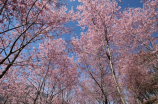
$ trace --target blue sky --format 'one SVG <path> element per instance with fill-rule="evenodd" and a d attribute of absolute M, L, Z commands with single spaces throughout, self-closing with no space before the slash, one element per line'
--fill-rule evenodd
<path fill-rule="evenodd" d="M 132 7 L 136 8 L 137 7 L 142 7 L 143 3 L 142 4 L 141 0 L 122 0 L 123 3 L 120 3 L 120 6 L 123 8 Z"/>
<path fill-rule="evenodd" d="M 142 7 L 143 3 L 142 4 L 141 0 L 122 0 L 123 3 L 120 3 L 120 5 L 122 8 L 131 7 Z M 68 5 L 68 9 L 71 9 L 71 6 L 75 7 L 74 8 L 79 4 L 78 0 L 74 0 L 76 1 L 68 2 L 69 7 Z"/>

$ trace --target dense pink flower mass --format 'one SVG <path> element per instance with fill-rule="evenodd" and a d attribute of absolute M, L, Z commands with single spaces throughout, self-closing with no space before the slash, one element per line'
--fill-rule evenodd
<path fill-rule="evenodd" d="M 70 10 L 67 9 L 66 1 L 58 0 L 0 0 L 0 80 L 0 104 L 80 104 L 158 104 L 158 47 L 158 0 L 144 0 L 142 8 L 127 8 L 123 10 L 119 5 L 120 0 L 78 0 L 77 12 L 74 12 L 73 8 Z M 72 27 L 69 27 L 69 23 L 73 21 L 82 29 L 79 36 L 72 35 L 69 40 L 63 38 L 62 35 L 69 34 L 73 31 Z"/>

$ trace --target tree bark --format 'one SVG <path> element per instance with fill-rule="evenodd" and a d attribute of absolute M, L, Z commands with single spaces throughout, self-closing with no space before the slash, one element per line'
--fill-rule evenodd
<path fill-rule="evenodd" d="M 122 104 L 126 104 L 124 97 L 123 97 L 121 89 L 117 80 L 116 76 L 113 65 L 112 60 L 112 56 L 110 51 L 109 42 L 107 36 L 107 30 L 108 29 L 104 28 L 105 37 L 106 45 L 105 49 L 105 51 L 107 46 L 107 55 L 107 56 L 109 60 L 110 64 L 111 73 L 115 84 L 116 86 L 117 92 L 119 93 L 122 103 Z"/>

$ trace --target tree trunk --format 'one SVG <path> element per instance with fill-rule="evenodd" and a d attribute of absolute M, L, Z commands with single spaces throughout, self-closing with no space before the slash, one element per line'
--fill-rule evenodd
<path fill-rule="evenodd" d="M 126 104 L 125 100 L 122 94 L 122 92 L 120 88 L 119 84 L 116 77 L 114 69 L 112 62 L 112 58 L 110 50 L 109 43 L 107 36 L 107 29 L 104 29 L 105 35 L 106 46 L 105 49 L 105 51 L 107 46 L 107 56 L 109 60 L 110 64 L 111 73 L 116 87 L 118 93 L 119 93 L 122 103 L 122 104 Z"/>

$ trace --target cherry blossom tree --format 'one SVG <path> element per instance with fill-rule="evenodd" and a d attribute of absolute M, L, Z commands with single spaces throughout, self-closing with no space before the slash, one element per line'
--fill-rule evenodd
<path fill-rule="evenodd" d="M 77 7 L 81 12 L 81 18 L 79 22 L 79 25 L 84 28 L 87 27 L 88 29 L 88 30 L 85 34 L 83 33 L 80 40 L 81 42 L 77 44 L 76 40 L 74 40 L 73 45 L 74 45 L 79 48 L 81 52 L 78 52 L 82 55 L 80 56 L 85 58 L 87 57 L 89 58 L 94 55 L 95 56 L 99 58 L 95 59 L 91 59 L 92 61 L 93 62 L 89 62 L 94 65 L 98 63 L 93 60 L 102 60 L 102 63 L 99 62 L 97 66 L 98 67 L 100 67 L 101 74 L 107 73 L 106 72 L 104 68 L 105 66 L 109 68 L 110 69 L 111 77 L 112 78 L 115 85 L 118 93 L 123 104 L 127 103 L 126 102 L 122 94 L 122 92 L 115 73 L 114 68 L 114 63 L 112 58 L 113 56 L 110 44 L 110 39 L 109 35 L 113 25 L 114 25 L 116 20 L 118 20 L 115 14 L 119 11 L 118 2 L 106 0 L 88 0 L 86 1 L 82 0 L 79 1 L 83 3 L 84 4 Z M 88 73 L 95 79 L 94 77 L 92 73 L 93 71 Z M 106 97 L 105 93 L 101 87 L 105 98 Z M 100 47 L 101 49 L 101 53 L 100 51 L 98 55 L 98 51 Z M 101 82 L 101 84 L 100 85 L 98 84 L 100 86 L 106 82 Z M 103 75 L 101 75 L 101 80 L 103 79 Z M 94 66 L 90 66 L 93 68 L 90 70 L 93 70 Z M 97 81 L 95 80 L 96 82 L 97 84 Z M 109 30 L 109 34 L 108 32 Z"/>
<path fill-rule="evenodd" d="M 7 72 L 24 50 L 25 49 L 30 50 L 29 47 L 32 48 L 31 44 L 33 44 L 44 38 L 49 37 L 54 37 L 57 35 L 59 35 L 64 32 L 64 33 L 68 32 L 64 25 L 69 19 L 70 21 L 70 14 L 66 13 L 66 8 L 63 3 L 57 0 L 28 0 L 29 1 L 23 0 L 1 0 L 0 2 L 1 4 L 0 15 L 0 22 L 1 20 L 0 27 L 1 25 L 0 36 L 0 63 L 1 67 L 0 78 L 2 78 Z"/>
<path fill-rule="evenodd" d="M 0 95 L 3 99 L 0 103 L 35 103 L 33 104 L 42 103 L 57 103 L 69 101 L 70 97 L 66 93 L 71 91 L 71 87 L 76 83 L 77 79 L 77 69 L 74 64 L 73 58 L 68 57 L 68 53 L 65 48 L 66 44 L 64 40 L 58 38 L 64 33 L 69 32 L 70 28 L 66 28 L 66 24 L 72 17 L 71 11 L 68 13 L 64 2 L 56 0 L 27 0 L 1 0 L 1 5 L 0 14 L 1 20 L 0 27 L 1 25 L 0 34 L 0 70 Z"/>
<path fill-rule="evenodd" d="M 87 28 L 87 31 L 82 33 L 80 39 L 72 39 L 72 45 L 74 46 L 74 50 L 77 52 L 77 56 L 82 68 L 84 65 L 88 68 L 83 68 L 91 79 L 97 83 L 97 79 L 98 77 L 102 79 L 102 77 L 97 75 L 98 69 L 104 69 L 101 73 L 107 76 L 111 72 L 111 78 L 115 85 L 118 93 L 123 104 L 127 102 L 140 104 L 149 99 L 154 95 L 149 93 L 152 89 L 157 89 L 157 85 L 155 75 L 157 67 L 157 25 L 157 1 L 151 0 L 145 2 L 143 8 L 129 8 L 121 12 L 119 5 L 118 7 L 118 2 L 114 1 L 106 0 L 79 0 L 83 3 L 77 7 L 81 11 L 80 15 L 79 24 L 83 29 Z M 105 67 L 108 67 L 110 72 L 106 75 Z M 107 84 L 105 80 L 103 84 Z M 97 52 L 101 50 L 100 54 Z M 101 86 L 98 83 L 97 86 Z M 97 76 L 96 78 L 93 76 Z M 92 86 L 92 80 L 91 83 Z"/>
<path fill-rule="evenodd" d="M 72 97 L 66 97 L 66 93 L 71 91 L 71 87 L 77 83 L 78 78 L 77 69 L 74 63 L 72 58 L 68 57 L 68 55 L 65 51 L 65 44 L 63 40 L 61 39 L 57 39 L 52 41 L 52 39 L 48 39 L 50 40 L 47 40 L 43 43 L 39 44 L 39 48 L 38 49 L 34 49 L 34 51 L 31 56 L 32 56 L 30 62 L 26 62 L 24 63 L 25 65 L 20 66 L 18 71 L 15 69 L 9 72 L 10 75 L 6 77 L 6 75 L 1 82 L 1 88 L 2 96 L 4 96 L 5 100 L 4 102 L 10 103 L 9 102 L 15 103 L 17 102 L 26 103 L 31 103 L 35 104 L 42 103 L 48 103 L 50 104 L 55 103 L 59 103 L 64 101 L 68 103 L 68 100 Z"/>
<path fill-rule="evenodd" d="M 146 1 L 144 4 L 143 8 L 130 8 L 126 11 L 123 12 L 121 17 L 114 27 L 115 29 L 117 28 L 120 30 L 118 31 L 113 30 L 113 34 L 115 35 L 111 38 L 116 41 L 114 41 L 114 43 L 117 47 L 117 52 L 120 53 L 120 57 L 119 55 L 117 59 L 118 60 L 117 67 L 121 77 L 121 81 L 126 82 L 125 85 L 128 89 L 128 91 L 132 91 L 129 93 L 130 97 L 129 98 L 135 97 L 134 98 L 130 100 L 132 104 L 133 103 L 137 102 L 138 104 L 143 102 L 147 100 L 154 95 L 150 93 L 151 89 L 157 89 L 157 83 L 153 80 L 157 80 L 154 77 L 157 72 L 157 25 L 157 6 L 156 6 L 158 2 L 156 1 Z"/>

